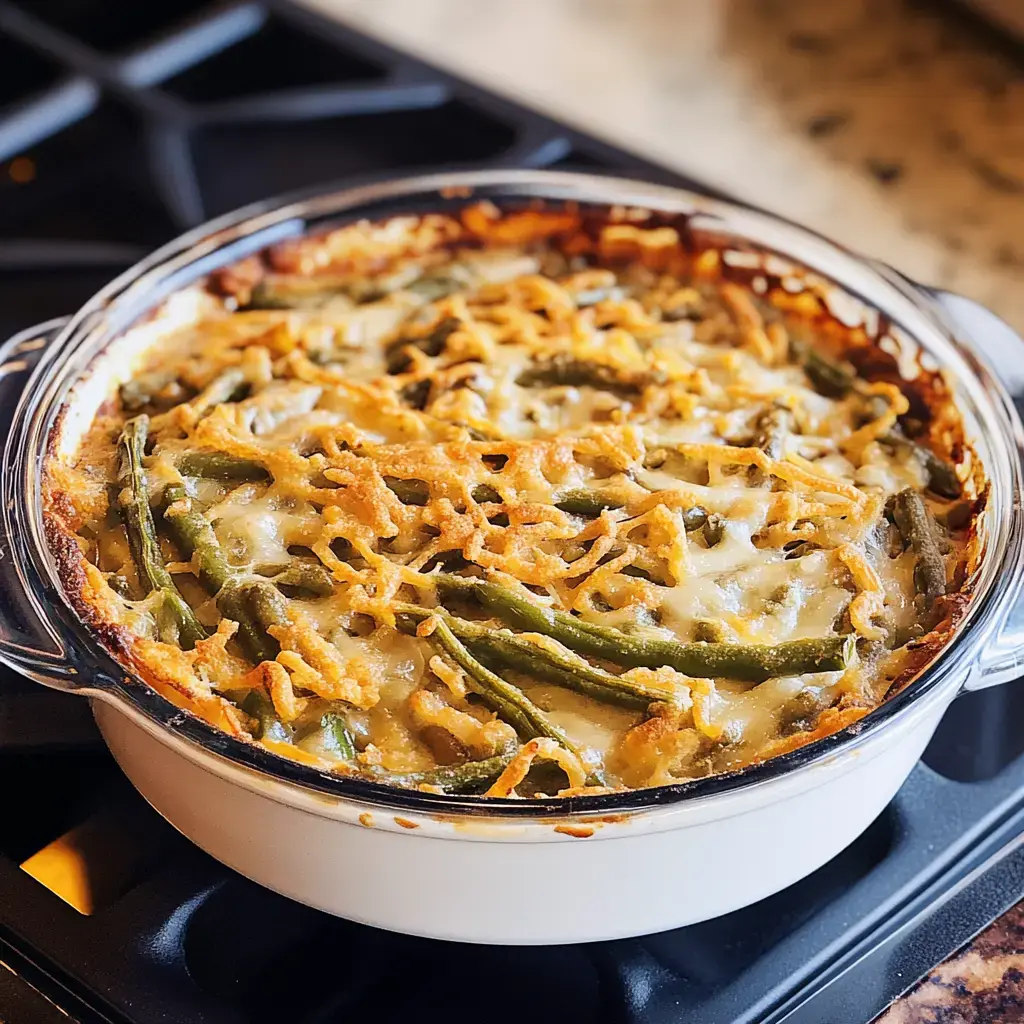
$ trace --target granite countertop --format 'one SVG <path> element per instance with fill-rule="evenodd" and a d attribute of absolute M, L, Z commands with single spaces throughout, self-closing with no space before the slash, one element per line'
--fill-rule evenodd
<path fill-rule="evenodd" d="M 1024 60 L 938 0 L 542 0 L 304 0 L 394 44 L 552 115 L 884 260 L 920 281 L 957 290 L 981 301 L 1024 332 Z M 1024 1020 L 1024 910 L 1016 907 L 892 1006 L 878 1024 L 1007 1024 Z"/>
<path fill-rule="evenodd" d="M 886 260 L 914 278 L 968 293 L 1024 331 L 1024 66 L 939 2 L 884 0 L 536 0 L 304 0 L 440 65 L 745 199 L 816 229 L 858 250 Z"/>
<path fill-rule="evenodd" d="M 873 1024 L 1020 1024 L 1024 1019 L 1024 903 L 1006 913 L 955 956 L 933 970 L 876 1020 Z"/>

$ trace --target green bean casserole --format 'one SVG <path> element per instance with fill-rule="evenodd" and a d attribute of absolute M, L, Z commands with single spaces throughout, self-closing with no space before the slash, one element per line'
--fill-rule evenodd
<path fill-rule="evenodd" d="M 850 726 L 898 691 L 937 655 L 968 605 L 986 488 L 946 377 L 904 353 L 884 325 L 843 322 L 830 308 L 823 281 L 692 240 L 682 219 L 638 211 L 534 203 L 504 208 L 468 200 L 456 211 L 365 221 L 277 245 L 179 293 L 125 337 L 136 339 L 73 445 L 52 446 L 44 481 L 46 527 L 73 606 L 128 669 L 167 698 L 241 740 L 326 771 L 431 792 L 497 796 L 576 795 L 677 783 L 763 761 Z"/>

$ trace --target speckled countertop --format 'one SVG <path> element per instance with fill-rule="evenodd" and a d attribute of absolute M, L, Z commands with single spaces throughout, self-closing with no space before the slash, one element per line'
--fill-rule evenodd
<path fill-rule="evenodd" d="M 874 1024 L 1020 1024 L 1024 1019 L 1024 905 L 1018 905 L 987 929 L 957 955 L 933 970 L 909 992 L 886 1011 Z"/>
<path fill-rule="evenodd" d="M 981 301 L 1024 331 L 1024 68 L 955 17 L 918 0 L 485 0 L 304 0 L 485 85 L 515 96 L 559 118 L 820 231 L 858 250 L 884 259 L 921 281 L 957 289 Z"/>
<path fill-rule="evenodd" d="M 582 128 L 895 265 L 910 276 L 969 294 L 1024 331 L 1024 64 L 942 5 L 910 0 L 304 0 L 407 50 Z M 1008 913 L 965 950 L 932 973 L 879 1020 L 879 1024 L 1007 1024 L 1024 1021 L 1024 905 Z"/>

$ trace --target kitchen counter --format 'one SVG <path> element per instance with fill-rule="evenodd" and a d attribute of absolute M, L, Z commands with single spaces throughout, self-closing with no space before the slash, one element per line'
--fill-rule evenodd
<path fill-rule="evenodd" d="M 876 1020 L 875 1024 L 1016 1024 L 1024 1020 L 1024 905 L 1019 905 L 1004 915 L 957 955 L 933 970 L 910 991 Z"/>
<path fill-rule="evenodd" d="M 886 261 L 921 281 L 959 290 L 979 300 L 1024 331 L 1024 64 L 995 45 L 990 35 L 939 5 L 883 0 L 524 0 L 304 0 L 420 56 L 571 123 Z"/>

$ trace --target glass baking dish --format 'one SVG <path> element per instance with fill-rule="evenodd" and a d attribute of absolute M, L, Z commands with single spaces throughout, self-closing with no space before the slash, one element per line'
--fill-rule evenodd
<path fill-rule="evenodd" d="M 634 934 L 718 914 L 766 894 L 824 862 L 869 823 L 900 785 L 955 694 L 1011 679 L 1024 670 L 1024 618 L 1019 601 L 1024 569 L 1024 431 L 1000 372 L 1024 361 L 1024 342 L 992 315 L 961 297 L 937 294 L 885 267 L 769 215 L 673 188 L 589 175 L 536 171 L 485 171 L 430 176 L 359 187 L 287 202 L 265 202 L 218 220 L 169 244 L 115 280 L 70 318 L 52 321 L 12 339 L 0 352 L 0 423 L 9 430 L 0 471 L 3 537 L 0 565 L 0 661 L 39 682 L 90 697 L 107 740 L 136 785 L 171 821 L 211 852 L 259 880 L 336 913 L 424 934 L 439 934 L 417 917 L 354 910 L 358 895 L 327 896 L 319 890 L 293 892 L 260 860 L 247 862 L 235 845 L 225 852 L 205 824 L 183 821 L 173 793 L 131 760 L 143 756 L 138 737 L 188 761 L 226 784 L 305 815 L 365 826 L 369 808 L 402 813 L 373 829 L 403 842 L 429 837 L 549 846 L 591 834 L 594 839 L 677 835 L 689 852 L 707 841 L 711 863 L 719 846 L 738 842 L 722 823 L 748 817 L 751 830 L 760 809 L 787 806 L 794 819 L 830 802 L 843 815 L 843 787 L 857 785 L 859 808 L 773 874 L 766 865 L 760 887 L 714 899 L 689 890 L 686 921 L 666 910 L 623 923 L 613 934 Z M 743 770 L 660 788 L 567 799 L 494 799 L 415 792 L 335 775 L 277 757 L 259 745 L 234 739 L 162 698 L 118 662 L 76 614 L 64 593 L 42 513 L 41 472 L 46 453 L 70 434 L 127 357 L 122 334 L 212 271 L 275 243 L 351 220 L 464 206 L 469 196 L 505 204 L 540 200 L 652 210 L 681 227 L 694 246 L 713 245 L 739 274 L 772 276 L 825 295 L 835 316 L 873 333 L 908 367 L 937 364 L 953 379 L 966 433 L 986 470 L 990 493 L 981 524 L 982 553 L 968 609 L 947 646 L 919 676 L 861 722 L 818 742 Z M 514 935 L 474 917 L 470 908 L 447 937 L 497 941 L 556 941 L 608 937 L 591 918 L 573 919 L 573 884 L 554 894 L 550 925 Z M 462 821 L 486 822 L 486 833 L 452 832 Z M 1015 388 L 1024 376 L 1017 370 L 1003 374 Z M 616 845 L 588 841 L 579 850 Z M 774 834 L 787 834 L 780 817 Z"/>

